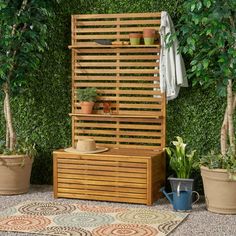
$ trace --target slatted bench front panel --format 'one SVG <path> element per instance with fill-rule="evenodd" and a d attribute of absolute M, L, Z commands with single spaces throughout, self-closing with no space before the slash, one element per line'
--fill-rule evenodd
<path fill-rule="evenodd" d="M 61 197 L 111 201 L 125 202 L 147 204 L 151 204 L 161 194 L 158 193 L 159 187 L 164 181 L 164 175 L 160 175 L 161 170 L 164 166 L 160 153 L 155 158 L 150 156 L 143 157 L 130 152 L 131 156 L 127 156 L 130 150 L 126 150 L 126 154 L 112 155 L 112 151 L 103 154 L 93 155 L 83 155 L 61 152 L 54 152 L 54 175 L 56 182 L 54 182 L 54 195 L 56 192 L 56 197 Z M 116 153 L 120 153 L 117 149 Z M 144 153 L 142 149 L 141 153 Z M 156 170 L 152 170 L 153 167 Z"/>

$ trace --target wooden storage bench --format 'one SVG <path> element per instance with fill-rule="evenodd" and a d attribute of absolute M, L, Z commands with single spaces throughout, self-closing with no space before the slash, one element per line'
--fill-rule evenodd
<path fill-rule="evenodd" d="M 85 154 L 81 155 L 59 151 L 54 151 L 54 196 L 57 197 L 73 198 L 99 200 L 123 202 L 134 203 L 138 203 L 150 205 L 161 196 L 159 190 L 164 183 L 165 175 L 165 163 L 161 152 L 157 153 L 152 151 L 142 150 L 113 149 L 104 153 L 96 154 Z"/>
<path fill-rule="evenodd" d="M 165 143 L 166 105 L 165 94 L 160 92 L 159 77 L 159 59 L 160 49 L 159 40 L 152 45 L 128 45 L 130 32 L 141 32 L 146 28 L 154 28 L 158 33 L 161 13 L 130 13 L 126 14 L 72 15 L 72 43 L 69 47 L 72 52 L 72 110 L 71 114 L 72 124 L 72 146 L 75 147 L 78 139 L 91 138 L 95 140 L 97 145 L 110 149 L 104 153 L 78 155 L 60 150 L 54 152 L 54 197 L 61 197 L 113 201 L 148 204 L 152 204 L 160 195 L 159 190 L 165 179 L 165 159 L 163 151 Z M 96 87 L 99 95 L 92 114 L 81 114 L 79 102 L 76 95 L 77 88 Z M 103 45 L 98 42 L 102 39 L 108 39 L 117 44 Z M 110 113 L 104 113 L 103 107 L 103 102 L 110 103 Z"/>

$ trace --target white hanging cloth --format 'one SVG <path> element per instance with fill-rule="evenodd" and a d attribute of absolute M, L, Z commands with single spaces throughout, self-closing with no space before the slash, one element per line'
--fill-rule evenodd
<path fill-rule="evenodd" d="M 161 11 L 161 19 L 160 32 L 159 30 L 161 43 L 160 60 L 160 66 L 159 70 L 160 76 L 160 86 L 161 92 L 166 92 L 167 100 L 175 99 L 178 95 L 180 87 L 188 87 L 188 83 L 186 75 L 186 71 L 183 59 L 180 53 L 177 52 L 178 46 L 178 42 L 176 38 L 170 48 L 166 48 L 165 36 L 169 33 L 171 34 L 175 32 L 174 26 L 170 16 L 166 11 Z"/>

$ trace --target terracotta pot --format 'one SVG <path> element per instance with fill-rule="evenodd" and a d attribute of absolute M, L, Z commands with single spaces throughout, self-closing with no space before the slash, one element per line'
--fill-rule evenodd
<path fill-rule="evenodd" d="M 140 43 L 140 39 L 142 38 L 142 34 L 138 33 L 130 33 L 129 36 L 130 40 L 130 44 L 133 45 L 139 45 Z"/>
<path fill-rule="evenodd" d="M 156 35 L 156 33 L 155 29 L 144 29 L 143 32 L 143 36 L 145 45 L 150 45 L 154 44 L 155 39 Z"/>
<path fill-rule="evenodd" d="M 23 155 L 0 155 L 0 195 L 12 195 L 26 193 L 29 191 L 30 181 L 33 159 L 27 156 Z"/>
<path fill-rule="evenodd" d="M 201 167 L 201 176 L 202 176 L 205 195 L 206 205 L 208 210 L 212 212 L 223 214 L 236 214 L 236 181 L 229 179 L 229 173 L 224 169 L 210 169 L 206 167 L 202 166 Z"/>
<path fill-rule="evenodd" d="M 91 114 L 93 109 L 94 103 L 95 102 L 90 102 L 82 101 L 84 102 L 80 102 L 81 110 L 80 112 L 84 114 Z"/>
<path fill-rule="evenodd" d="M 154 29 L 143 29 L 143 37 L 155 37 L 156 34 L 156 30 Z"/>

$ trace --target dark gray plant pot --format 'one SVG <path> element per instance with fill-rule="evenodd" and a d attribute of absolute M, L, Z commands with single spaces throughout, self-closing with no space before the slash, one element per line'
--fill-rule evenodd
<path fill-rule="evenodd" d="M 170 181 L 170 185 L 171 185 L 172 192 L 183 191 L 192 191 L 193 189 L 193 185 L 194 179 L 189 179 L 177 178 L 169 177 L 168 180 Z"/>

